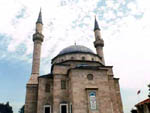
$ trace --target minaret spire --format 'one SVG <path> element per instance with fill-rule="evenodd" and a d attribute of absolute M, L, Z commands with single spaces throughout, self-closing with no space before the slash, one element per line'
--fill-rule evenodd
<path fill-rule="evenodd" d="M 97 54 L 100 58 L 102 63 L 105 65 L 104 57 L 103 52 L 104 42 L 102 38 L 101 39 L 101 34 L 100 29 L 98 23 L 96 19 L 96 15 L 95 18 L 94 30 L 95 38 L 94 45 L 96 49 L 97 53 Z"/>
<path fill-rule="evenodd" d="M 42 16 L 41 7 L 40 10 L 38 18 L 36 24 L 36 33 L 38 33 L 42 34 L 43 24 L 42 20 Z"/>
<path fill-rule="evenodd" d="M 40 10 L 38 18 L 36 24 L 39 23 L 43 24 L 42 20 L 42 16 L 41 7 Z"/>
<path fill-rule="evenodd" d="M 38 80 L 37 79 L 40 74 L 40 62 L 41 50 L 41 46 L 44 39 L 44 37 L 42 33 L 43 26 L 42 21 L 42 19 L 41 8 L 39 14 L 36 24 L 36 31 L 33 35 L 33 40 L 34 44 L 33 55 L 32 70 L 30 79 L 28 83 L 29 84 L 37 84 L 38 82 Z"/>
<path fill-rule="evenodd" d="M 100 30 L 96 17 L 95 15 L 95 20 L 94 27 L 94 31 L 99 30 Z"/>

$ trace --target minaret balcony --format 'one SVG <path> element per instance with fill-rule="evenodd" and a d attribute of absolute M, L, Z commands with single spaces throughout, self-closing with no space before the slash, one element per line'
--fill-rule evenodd
<path fill-rule="evenodd" d="M 97 47 L 99 46 L 104 47 L 104 43 L 103 39 L 99 39 L 95 41 L 94 42 L 94 46 Z"/>
<path fill-rule="evenodd" d="M 42 42 L 43 42 L 44 38 L 43 34 L 42 34 L 38 32 L 34 34 L 33 35 L 33 41 L 38 40 Z"/>

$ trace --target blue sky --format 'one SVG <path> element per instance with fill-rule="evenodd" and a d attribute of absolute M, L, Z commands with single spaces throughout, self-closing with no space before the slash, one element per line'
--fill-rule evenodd
<path fill-rule="evenodd" d="M 147 84 L 149 84 L 150 78 L 149 76 L 150 72 L 149 68 L 150 60 L 150 55 L 149 50 L 150 46 L 149 41 L 150 43 L 150 8 L 149 6 L 150 2 L 146 0 L 79 0 L 18 0 L 4 0 L 0 2 L 0 12 L 1 16 L 0 27 L 0 97 L 0 103 L 9 101 L 13 107 L 14 113 L 17 113 L 20 107 L 24 104 L 25 96 L 25 90 L 26 84 L 30 76 L 31 72 L 32 55 L 33 47 L 32 36 L 35 31 L 35 22 L 36 22 L 40 7 L 42 7 L 43 21 L 44 24 L 43 33 L 45 37 L 42 47 L 41 64 L 40 74 L 46 74 L 50 72 L 51 64 L 51 59 L 58 54 L 61 49 L 74 44 L 76 42 L 77 44 L 86 46 L 90 48 L 95 51 L 93 44 L 94 38 L 93 28 L 94 24 L 94 16 L 97 15 L 102 34 L 102 38 L 104 39 L 105 43 L 104 51 L 105 59 L 107 65 L 113 65 L 115 77 L 120 77 L 120 83 L 122 99 L 124 107 L 124 112 L 129 113 L 130 111 L 138 101 L 138 100 L 142 100 L 147 98 L 148 91 Z M 138 97 L 136 94 L 139 89 L 141 89 L 141 93 Z"/>

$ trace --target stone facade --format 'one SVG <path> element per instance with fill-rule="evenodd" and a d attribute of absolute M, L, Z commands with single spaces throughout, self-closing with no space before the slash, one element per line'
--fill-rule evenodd
<path fill-rule="evenodd" d="M 34 113 L 43 113 L 44 111 L 44 106 L 46 105 L 50 105 L 52 113 L 60 113 L 60 104 L 65 102 L 68 106 L 68 113 L 69 113 L 70 109 L 70 105 L 72 105 L 72 113 L 123 113 L 122 109 L 122 105 L 119 86 L 118 79 L 113 77 L 112 66 L 104 66 L 101 64 L 95 63 L 94 65 L 93 61 L 88 62 L 84 61 L 80 61 L 83 63 L 87 63 L 88 66 L 79 66 L 79 67 L 76 65 L 81 63 L 78 61 L 72 61 L 74 60 L 66 62 L 59 64 L 55 64 L 53 65 L 51 74 L 40 76 L 38 79 L 38 88 L 36 92 L 38 96 L 38 98 L 34 94 L 30 99 L 34 97 L 35 99 L 35 96 L 37 100 L 36 105 L 37 103 L 37 112 Z M 96 92 L 96 110 L 91 110 L 90 107 L 89 93 L 93 91 Z M 62 89 L 61 87 L 61 83 L 62 79 L 66 81 L 66 89 Z M 50 91 L 46 93 L 46 85 L 49 84 L 50 86 Z M 88 76 L 89 74 L 93 76 L 92 79 L 89 79 Z M 67 65 L 69 64 L 75 64 L 73 65 Z"/>
<path fill-rule="evenodd" d="M 37 26 L 41 28 L 36 28 L 36 32 L 33 38 L 34 43 L 33 62 L 31 78 L 27 84 L 26 98 L 25 107 L 25 113 L 123 113 L 123 111 L 118 78 L 114 78 L 114 75 L 112 70 L 112 66 L 106 66 L 104 61 L 103 50 L 104 42 L 100 35 L 100 30 L 96 22 L 95 34 L 96 38 L 94 44 L 97 50 L 97 55 L 93 52 L 85 47 L 78 49 L 76 49 L 83 46 L 74 45 L 70 48 L 68 47 L 69 52 L 64 51 L 66 50 L 61 51 L 62 55 L 58 54 L 55 58 L 52 59 L 52 65 L 51 72 L 45 75 L 39 76 L 41 45 L 43 40 L 42 29 L 42 24 L 41 20 L 36 22 Z M 41 19 L 41 11 L 39 16 Z"/>

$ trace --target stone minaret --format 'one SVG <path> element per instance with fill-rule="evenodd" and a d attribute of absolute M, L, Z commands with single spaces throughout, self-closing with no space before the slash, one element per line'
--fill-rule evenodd
<path fill-rule="evenodd" d="M 36 23 L 36 31 L 33 35 L 34 48 L 33 52 L 33 56 L 32 69 L 32 73 L 29 81 L 28 84 L 37 84 L 38 80 L 37 82 L 38 75 L 39 77 L 40 65 L 40 59 L 41 51 L 41 47 L 43 40 L 44 37 L 42 33 L 43 24 L 42 22 L 42 18 L 41 9 L 39 15 L 37 22 Z"/>
<path fill-rule="evenodd" d="M 100 29 L 98 23 L 96 19 L 96 18 L 95 16 L 95 21 L 94 30 L 95 38 L 94 45 L 96 49 L 98 55 L 101 59 L 103 64 L 105 65 L 104 57 L 103 52 L 104 42 L 102 38 L 101 39 L 101 34 Z"/>
<path fill-rule="evenodd" d="M 26 93 L 25 108 L 25 113 L 37 113 L 37 105 L 38 83 L 38 79 L 40 68 L 40 59 L 41 51 L 41 47 L 43 40 L 44 37 L 42 33 L 43 24 L 42 22 L 42 18 L 41 9 L 40 11 L 37 22 L 36 23 L 36 31 L 33 35 L 33 40 L 34 44 L 33 55 L 32 70 L 31 76 L 27 84 L 26 89 Z"/>

